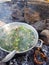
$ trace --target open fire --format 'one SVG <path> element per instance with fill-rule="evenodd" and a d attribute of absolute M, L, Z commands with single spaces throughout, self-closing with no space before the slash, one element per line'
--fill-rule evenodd
<path fill-rule="evenodd" d="M 33 49 L 25 54 L 22 54 L 22 55 L 16 55 L 8 62 L 7 63 L 2 63 L 0 62 L 0 65 L 39 65 L 40 64 L 40 65 L 49 65 L 49 46 L 48 45 L 49 45 L 49 42 L 47 41 L 49 39 L 49 37 L 48 37 L 48 32 L 46 32 L 44 31 L 44 33 L 43 32 L 44 29 L 48 29 L 49 30 L 49 19 L 46 19 L 49 18 L 49 15 L 47 16 L 47 14 L 49 14 L 49 6 L 47 5 L 46 7 L 45 4 L 42 6 L 42 5 L 38 5 L 36 4 L 35 5 L 32 3 L 33 4 L 33 9 L 35 10 L 33 12 L 31 11 L 31 13 L 29 14 L 30 15 L 34 17 L 34 21 L 36 17 L 36 15 L 35 16 L 33 16 L 33 14 L 39 14 L 37 15 L 38 16 L 38 20 L 40 19 L 40 21 L 39 22 L 36 22 L 36 21 L 30 23 L 30 19 L 29 22 L 27 22 L 28 21 L 28 19 L 26 19 L 24 20 L 24 18 L 22 17 L 22 19 L 20 19 L 20 17 L 18 16 L 18 18 L 16 18 L 16 16 L 14 15 L 15 17 L 12 17 L 12 19 L 10 19 L 11 21 L 19 21 L 20 22 L 20 20 L 22 21 L 23 20 L 23 22 L 25 22 L 35 27 L 37 30 L 39 34 L 39 38 L 42 39 L 44 42 L 42 48 L 40 49 L 40 48 L 34 48 Z M 0 61 L 9 53 L 4 52 L 4 51 L 0 50 Z M 20 4 L 20 3 L 18 3 L 14 5 L 14 4 L 12 4 L 12 8 L 14 7 L 14 8 L 17 8 L 17 7 L 15 7 L 16 5 L 19 4 L 19 5 L 22 5 L 20 7 L 18 7 L 18 9 L 17 9 L 18 11 L 17 12 L 21 13 L 21 12 L 19 12 L 19 10 L 21 10 L 21 7 L 23 8 L 23 4 L 22 3 Z M 12 9 L 12 14 L 11 14 L 11 17 L 15 13 L 17 14 L 15 11 L 16 11 L 16 9 L 14 9 L 14 10 Z M 6 17 L 3 16 L 3 20 L 5 18 L 7 23 L 7 20 Z M 4 6 L 7 6 L 5 3 Z M 32 6 L 31 4 L 29 7 L 31 7 L 32 8 L 31 6 Z M 34 12 L 36 10 L 37 12 Z M 23 17 L 24 15 L 22 15 Z M 27 11 L 30 12 L 30 11 Z M 37 42 L 40 43 L 40 42 Z M 8 8 L 10 8 L 8 7 Z M 34 7 L 36 7 L 34 8 Z M 5 8 L 5 9 L 7 9 Z M 25 14 L 23 13 L 23 14 Z M 21 14 L 20 15 L 21 16 Z M 41 16 L 39 17 L 39 16 Z M 27 20 L 25 21 L 25 20 Z M 41 26 L 41 25 L 43 25 Z M 49 1 L 49 0 L 48 0 Z M 11 7 L 11 6 L 10 6 Z M 40 7 L 40 8 L 39 8 Z M 45 8 L 46 8 L 46 9 Z M 45 10 L 44 9 L 45 9 Z M 8 12 L 7 12 L 8 13 Z M 13 13 L 14 12 L 14 13 Z M 25 12 L 26 13 L 26 12 Z M 38 12 L 38 13 L 37 13 Z M 5 13 L 4 13 L 5 14 Z M 32 14 L 33 13 L 33 14 Z M 40 14 L 41 13 L 41 14 Z M 19 14 L 18 14 L 19 15 Z M 31 14 L 32 14 L 32 15 Z M 19 18 L 19 19 L 18 18 Z M 9 21 L 9 20 L 8 20 Z M 39 24 L 39 25 L 38 25 Z M 45 34 L 44 33 L 45 33 Z M 43 34 L 44 34 L 44 35 Z M 38 54 L 37 54 L 38 53 Z"/>

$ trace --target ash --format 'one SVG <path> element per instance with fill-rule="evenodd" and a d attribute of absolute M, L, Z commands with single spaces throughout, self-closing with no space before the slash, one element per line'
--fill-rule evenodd
<path fill-rule="evenodd" d="M 33 58 L 34 50 L 36 48 L 32 49 L 32 50 L 24 54 L 17 55 L 17 54 L 9 62 L 6 63 L 1 63 L 1 61 L 8 53 L 4 52 L 3 50 L 0 49 L 0 65 L 38 65 L 34 63 L 34 58 Z M 14 21 L 20 21 L 20 19 L 19 20 L 17 20 L 17 18 L 16 19 L 14 18 L 13 20 L 11 16 L 11 14 L 13 13 L 14 10 L 13 9 L 11 10 L 11 7 L 14 8 L 14 6 L 16 6 L 16 5 L 14 5 L 12 3 L 14 3 L 14 2 L 10 3 L 10 2 L 0 3 L 0 20 L 4 22 L 5 21 L 5 23 L 14 22 Z M 40 8 L 35 5 L 33 5 L 33 8 L 31 4 L 29 7 L 32 7 L 33 9 L 34 9 L 34 12 L 35 10 L 38 11 L 38 8 L 39 8 L 40 12 L 42 14 L 40 15 L 42 19 L 46 19 L 46 18 L 49 18 L 49 15 L 47 16 L 47 14 L 49 14 L 49 10 L 45 9 L 45 12 L 43 11 L 43 8 L 40 10 L 41 7 Z M 43 65 L 49 65 L 49 46 L 43 45 L 42 49 L 43 51 L 46 55 L 48 57 L 48 61 L 43 63 Z M 24 7 L 22 3 L 21 4 L 20 3 L 17 3 L 20 7 L 18 7 L 21 10 L 20 8 L 23 8 Z M 25 22 L 24 21 L 22 17 L 21 21 Z M 43 6 L 44 8 L 46 7 Z M 15 7 L 16 9 L 17 7 Z M 49 7 L 47 7 L 49 9 Z M 42 11 L 44 12 L 42 13 Z M 14 1 L 14 0 L 13 0 Z M 16 0 L 15 1 L 16 1 Z M 15 3 L 16 4 L 16 3 Z M 20 5 L 21 5 L 21 6 Z M 35 7 L 34 6 L 35 6 Z M 37 8 L 36 7 L 37 7 Z M 37 9 L 37 10 L 36 10 Z M 44 13 L 45 13 L 45 14 Z M 44 14 L 44 15 L 43 15 Z M 42 15 L 42 16 L 41 15 Z"/>

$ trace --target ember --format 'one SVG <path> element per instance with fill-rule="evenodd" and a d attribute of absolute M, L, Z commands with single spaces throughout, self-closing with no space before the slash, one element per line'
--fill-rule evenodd
<path fill-rule="evenodd" d="M 6 63 L 2 63 L 0 62 L 0 65 L 36 65 L 36 64 L 49 65 L 49 46 L 47 46 L 47 43 L 46 43 L 42 46 L 42 48 L 40 49 L 39 48 L 34 48 L 33 49 L 25 54 L 22 54 L 22 55 L 15 55 L 9 62 Z M 37 2 L 36 3 L 35 2 L 34 3 L 32 2 L 32 4 L 30 3 L 28 4 L 28 8 L 31 8 L 31 10 L 34 11 L 32 12 L 33 14 L 31 15 L 32 16 L 34 17 L 34 19 L 33 19 L 34 23 L 33 22 L 30 22 L 30 20 L 29 20 L 29 23 L 30 25 L 34 26 L 39 33 L 39 38 L 42 39 L 43 41 L 45 41 L 45 39 L 43 40 L 44 37 L 46 37 L 47 40 L 49 37 L 47 35 L 46 36 L 45 35 L 43 36 L 43 35 L 41 35 L 41 31 L 43 31 L 44 29 L 48 29 L 49 30 L 49 5 L 48 4 L 44 4 L 43 3 L 41 4 L 41 3 L 38 3 Z M 0 4 L 1 7 L 0 7 L 0 14 L 1 16 L 0 16 L 0 19 L 1 21 L 5 21 L 6 23 L 17 21 L 21 22 L 22 21 L 22 22 L 25 22 L 28 23 L 27 21 L 28 21 L 28 19 L 27 20 L 26 19 L 24 19 L 24 10 L 23 10 L 24 9 L 24 6 L 25 4 L 23 5 L 24 2 L 23 3 L 21 3 L 20 2 L 19 3 L 15 0 L 16 1 L 15 4 L 13 3 L 10 5 L 10 8 L 9 5 L 7 5 L 7 3 L 2 3 Z M 9 54 L 3 51 L 0 49 L 0 61 L 5 57 L 6 55 Z M 35 18 L 36 18 L 36 14 L 35 17 L 32 15 L 36 13 L 38 17 L 37 17 L 38 19 L 36 20 Z M 11 10 L 11 7 L 12 7 L 12 10 Z M 3 11 L 3 8 L 5 11 Z M 40 20 L 40 21 L 37 21 L 37 20 Z M 35 53 L 38 52 L 38 54 Z M 16 11 L 18 12 L 17 14 Z M 38 58 L 36 59 L 36 57 Z M 17 17 L 18 14 L 18 17 Z M 47 60 L 48 57 L 48 60 Z M 3 13 L 1 14 L 1 13 Z M 19 14 L 19 13 L 21 13 Z M 19 15 L 21 15 L 19 16 Z M 13 16 L 11 17 L 11 16 Z M 32 18 L 31 19 L 32 20 Z M 38 55 L 38 54 L 40 54 Z M 41 59 L 41 58 L 43 58 Z M 13 0 L 14 1 L 14 0 Z M 17 5 L 17 6 L 16 5 Z M 18 5 L 19 5 L 19 6 Z M 11 13 L 12 12 L 12 13 Z M 16 13 L 16 14 L 15 13 Z M 26 21 L 25 20 L 26 20 Z M 35 20 L 36 20 L 36 21 Z M 47 32 L 46 32 L 47 33 Z M 43 34 L 43 33 L 42 33 Z M 47 36 L 47 37 L 46 36 Z M 39 42 L 38 42 L 39 43 Z M 35 63 L 36 62 L 36 63 Z"/>
<path fill-rule="evenodd" d="M 43 64 L 43 58 L 46 62 L 48 60 L 46 56 L 42 51 L 41 48 L 37 48 L 35 51 L 34 56 L 34 62 L 38 64 Z M 38 61 L 37 56 L 39 56 L 40 54 L 42 61 L 40 61 L 40 58 Z"/>

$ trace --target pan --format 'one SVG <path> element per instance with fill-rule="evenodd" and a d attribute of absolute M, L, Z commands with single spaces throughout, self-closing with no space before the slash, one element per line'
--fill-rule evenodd
<path fill-rule="evenodd" d="M 42 45 L 43 41 L 39 39 L 38 33 L 34 27 L 28 24 L 20 22 L 12 22 L 14 23 L 5 24 L 4 26 L 0 27 L 0 41 L 2 37 L 3 38 L 4 38 L 4 40 L 3 39 L 2 38 L 3 42 L 2 44 L 4 45 L 4 41 L 5 39 L 6 40 L 6 41 L 5 44 L 7 41 L 8 45 L 10 42 L 8 41 L 6 39 L 8 38 L 5 38 L 6 34 L 9 34 L 7 33 L 11 32 L 12 29 L 16 29 L 18 27 L 22 26 L 26 28 L 31 30 L 33 32 L 35 39 L 33 42 L 33 45 L 29 48 L 26 50 L 21 51 L 17 51 L 16 49 L 11 50 L 13 51 L 9 50 L 8 50 L 4 48 L 0 45 L 0 49 L 4 51 L 9 53 L 6 57 L 2 59 L 2 62 L 7 62 L 14 57 L 15 54 L 20 54 L 30 51 L 32 48 L 37 47 L 42 47 Z M 38 44 L 38 42 L 39 40 L 41 44 Z M 28 34 L 29 34 L 29 33 L 28 32 Z M 0 42 L 0 44 L 1 44 L 1 43 Z M 24 42 L 24 44 L 25 44 L 25 43 Z"/>

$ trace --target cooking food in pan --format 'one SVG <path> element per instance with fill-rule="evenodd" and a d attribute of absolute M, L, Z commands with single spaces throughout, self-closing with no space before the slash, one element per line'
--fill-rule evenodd
<path fill-rule="evenodd" d="M 15 50 L 20 51 L 24 51 L 30 48 L 34 45 L 35 37 L 33 31 L 24 27 L 25 26 L 20 26 L 16 28 L 11 30 L 10 32 L 5 34 L 4 32 L 4 35 L 1 35 L 0 40 L 0 46 L 5 49 L 9 51 L 11 51 L 15 49 Z M 2 29 L 2 31 L 3 31 L 3 30 Z"/>

